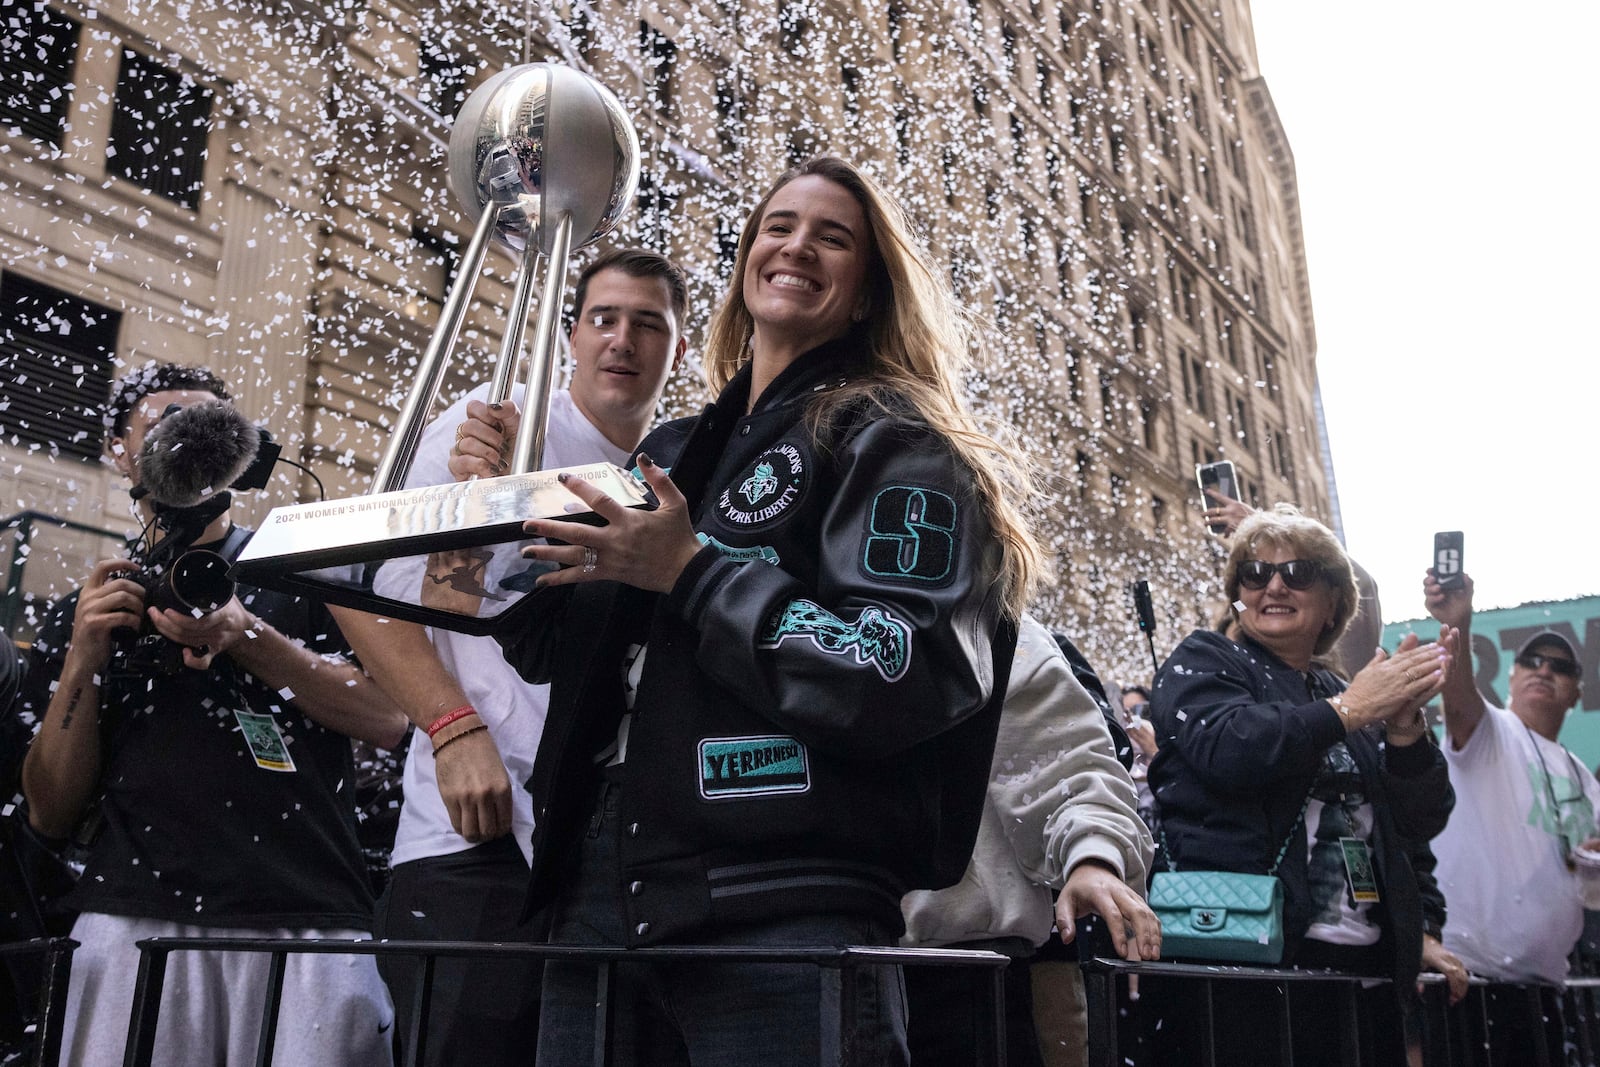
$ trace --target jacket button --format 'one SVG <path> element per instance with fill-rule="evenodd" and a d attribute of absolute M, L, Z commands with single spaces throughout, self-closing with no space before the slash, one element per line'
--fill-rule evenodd
<path fill-rule="evenodd" d="M 641 922 L 636 925 L 635 931 L 636 936 L 643 937 L 649 934 L 652 925 L 648 922 Z"/>
<path fill-rule="evenodd" d="M 631 882 L 628 888 L 629 895 L 638 896 L 643 892 L 644 884 L 641 880 L 636 880 Z"/>
<path fill-rule="evenodd" d="M 639 823 L 635 822 L 629 825 L 627 833 L 631 837 L 636 837 L 639 835 L 640 829 Z"/>

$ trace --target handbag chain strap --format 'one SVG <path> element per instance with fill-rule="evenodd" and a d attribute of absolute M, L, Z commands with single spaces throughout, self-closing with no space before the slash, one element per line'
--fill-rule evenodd
<path fill-rule="evenodd" d="M 1278 851 L 1272 864 L 1266 873 L 1269 876 L 1275 876 L 1308 810 L 1314 788 L 1314 781 L 1313 786 L 1308 792 L 1295 820 Z M 1159 833 L 1162 847 L 1166 854 L 1168 867 L 1174 874 L 1179 870 L 1166 836 L 1164 825 Z"/>

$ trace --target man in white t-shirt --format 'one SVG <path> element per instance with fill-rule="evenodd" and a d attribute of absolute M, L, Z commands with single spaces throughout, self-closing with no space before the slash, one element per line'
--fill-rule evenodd
<path fill-rule="evenodd" d="M 1445 831 L 1433 840 L 1438 879 L 1449 909 L 1443 942 L 1476 974 L 1505 983 L 1561 983 L 1567 974 L 1567 959 L 1583 929 L 1583 901 L 1572 853 L 1596 837 L 1600 785 L 1586 767 L 1556 740 L 1564 720 L 1581 696 L 1582 664 L 1571 641 L 1553 630 L 1533 634 L 1518 649 L 1510 678 L 1507 710 L 1488 704 L 1477 690 L 1470 656 L 1453 660 L 1442 696 L 1447 737 L 1444 750 L 1458 801 Z M 1510 1062 L 1509 1056 L 1526 1053 L 1534 1039 L 1535 1013 L 1525 992 L 1496 990 L 1490 986 L 1490 1036 L 1494 1063 Z M 1470 648 L 1473 584 L 1467 576 L 1457 589 L 1445 590 L 1431 570 L 1424 582 L 1425 603 L 1434 619 L 1462 630 L 1462 648 Z M 1560 991 L 1547 989 L 1543 1010 L 1549 1041 L 1560 1042 Z M 1556 1059 L 1560 1044 L 1549 1046 Z"/>
<path fill-rule="evenodd" d="M 403 805 L 392 856 L 392 881 L 378 907 L 376 937 L 414 940 L 527 941 L 543 937 L 521 921 L 534 816 L 530 797 L 521 786 L 530 774 L 545 718 L 549 688 L 530 686 L 507 664 L 496 641 L 339 609 L 338 620 L 368 671 L 418 726 L 406 758 Z M 564 467 L 607 461 L 623 466 L 655 418 L 661 391 L 686 352 L 682 323 L 688 300 L 683 275 L 669 260 L 650 251 L 626 249 L 603 255 L 580 275 L 570 340 L 573 368 L 569 389 L 552 395 L 543 466 Z M 473 1063 L 477 1067 L 525 1062 L 535 1044 L 542 963 L 465 960 L 438 959 L 427 1031 L 427 1064 Z M 469 414 L 514 434 L 515 403 L 503 415 L 488 408 L 487 385 L 464 396 L 431 423 L 421 439 L 407 486 L 429 485 L 506 473 L 506 457 L 477 439 L 456 433 Z M 380 969 L 390 984 L 402 1041 L 411 1030 L 418 963 L 384 956 Z M 506 589 L 524 590 L 524 573 L 501 573 L 493 562 L 477 570 L 478 592 L 496 598 Z M 421 567 L 379 571 L 377 591 L 396 596 L 384 583 L 420 580 Z M 502 553 L 519 569 L 529 564 L 516 553 Z"/>

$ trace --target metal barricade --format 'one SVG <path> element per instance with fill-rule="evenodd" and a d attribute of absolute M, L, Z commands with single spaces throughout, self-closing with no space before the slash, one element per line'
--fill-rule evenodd
<path fill-rule="evenodd" d="M 34 1041 L 31 1067 L 58 1067 L 70 978 L 72 952 L 79 946 L 72 938 L 55 937 L 0 944 L 0 958 L 40 956 L 41 964 L 33 1021 Z"/>
<path fill-rule="evenodd" d="M 975 1034 L 975 1067 L 1006 1067 L 1002 983 L 1008 957 L 994 952 L 941 949 L 906 949 L 864 946 L 821 946 L 813 948 L 763 948 L 683 946 L 630 949 L 582 945 L 540 944 L 516 945 L 469 942 L 199 938 L 152 938 L 136 942 L 141 954 L 124 1067 L 148 1067 L 152 1060 L 168 956 L 177 951 L 222 951 L 270 954 L 269 980 L 256 1059 L 257 1067 L 271 1066 L 287 958 L 292 953 L 420 956 L 422 963 L 411 1032 L 404 1037 L 406 1067 L 421 1063 L 427 1040 L 427 1022 L 436 960 L 441 957 L 482 959 L 509 958 L 586 961 L 596 964 L 598 1028 L 594 1067 L 610 1067 L 614 1003 L 611 996 L 618 963 L 687 962 L 810 964 L 820 970 L 825 1002 L 837 1001 L 838 1015 L 819 1018 L 825 1063 L 842 1067 L 877 1067 L 860 1062 L 845 1044 L 846 1022 L 853 1015 L 859 968 L 869 966 L 919 966 L 988 968 L 988 981 L 976 978 L 981 1033 Z"/>
<path fill-rule="evenodd" d="M 1447 985 L 1442 975 L 1424 973 L 1417 978 L 1421 988 L 1420 1009 L 1405 1020 L 1405 1040 L 1426 1067 L 1475 1067 L 1490 1064 L 1489 1039 L 1492 1015 L 1519 1017 L 1523 1035 L 1511 1061 L 1522 1067 L 1600 1067 L 1600 977 L 1573 977 L 1561 987 L 1490 982 L 1474 976 L 1460 1005 L 1449 1006 Z M 1315 969 L 1283 969 L 1195 963 L 1133 963 L 1097 954 L 1082 961 L 1088 1012 L 1089 1067 L 1140 1067 L 1139 1049 L 1124 1048 L 1128 1032 L 1120 1024 L 1124 1010 L 1136 1021 L 1141 1003 L 1119 1000 L 1119 983 L 1143 977 L 1176 984 L 1206 1018 L 1202 1033 L 1194 1035 L 1201 1051 L 1196 1067 L 1232 1067 L 1216 1058 L 1211 1005 L 1214 987 L 1219 983 L 1251 983 L 1282 987 L 1282 996 L 1262 996 L 1262 1015 L 1252 1032 L 1278 1048 L 1277 1061 L 1293 1065 L 1288 987 L 1291 983 L 1320 982 L 1340 985 L 1340 1061 L 1349 1067 L 1378 1067 L 1361 1057 L 1361 1028 L 1368 1024 L 1356 1009 L 1355 990 L 1362 985 L 1389 984 L 1388 979 Z M 1551 1016 L 1552 1005 L 1562 1010 L 1559 1028 Z"/>

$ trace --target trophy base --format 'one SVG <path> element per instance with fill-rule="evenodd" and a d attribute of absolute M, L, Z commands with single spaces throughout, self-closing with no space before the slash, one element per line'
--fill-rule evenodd
<path fill-rule="evenodd" d="M 548 517 L 597 524 L 604 522 L 557 480 L 560 474 L 583 479 L 625 507 L 649 506 L 645 485 L 634 476 L 609 462 L 274 508 L 235 562 L 231 574 L 237 581 L 262 588 L 297 594 L 360 610 L 470 634 L 489 634 L 508 624 L 546 564 L 521 558 L 520 547 L 535 542 L 523 533 L 524 521 Z"/>

